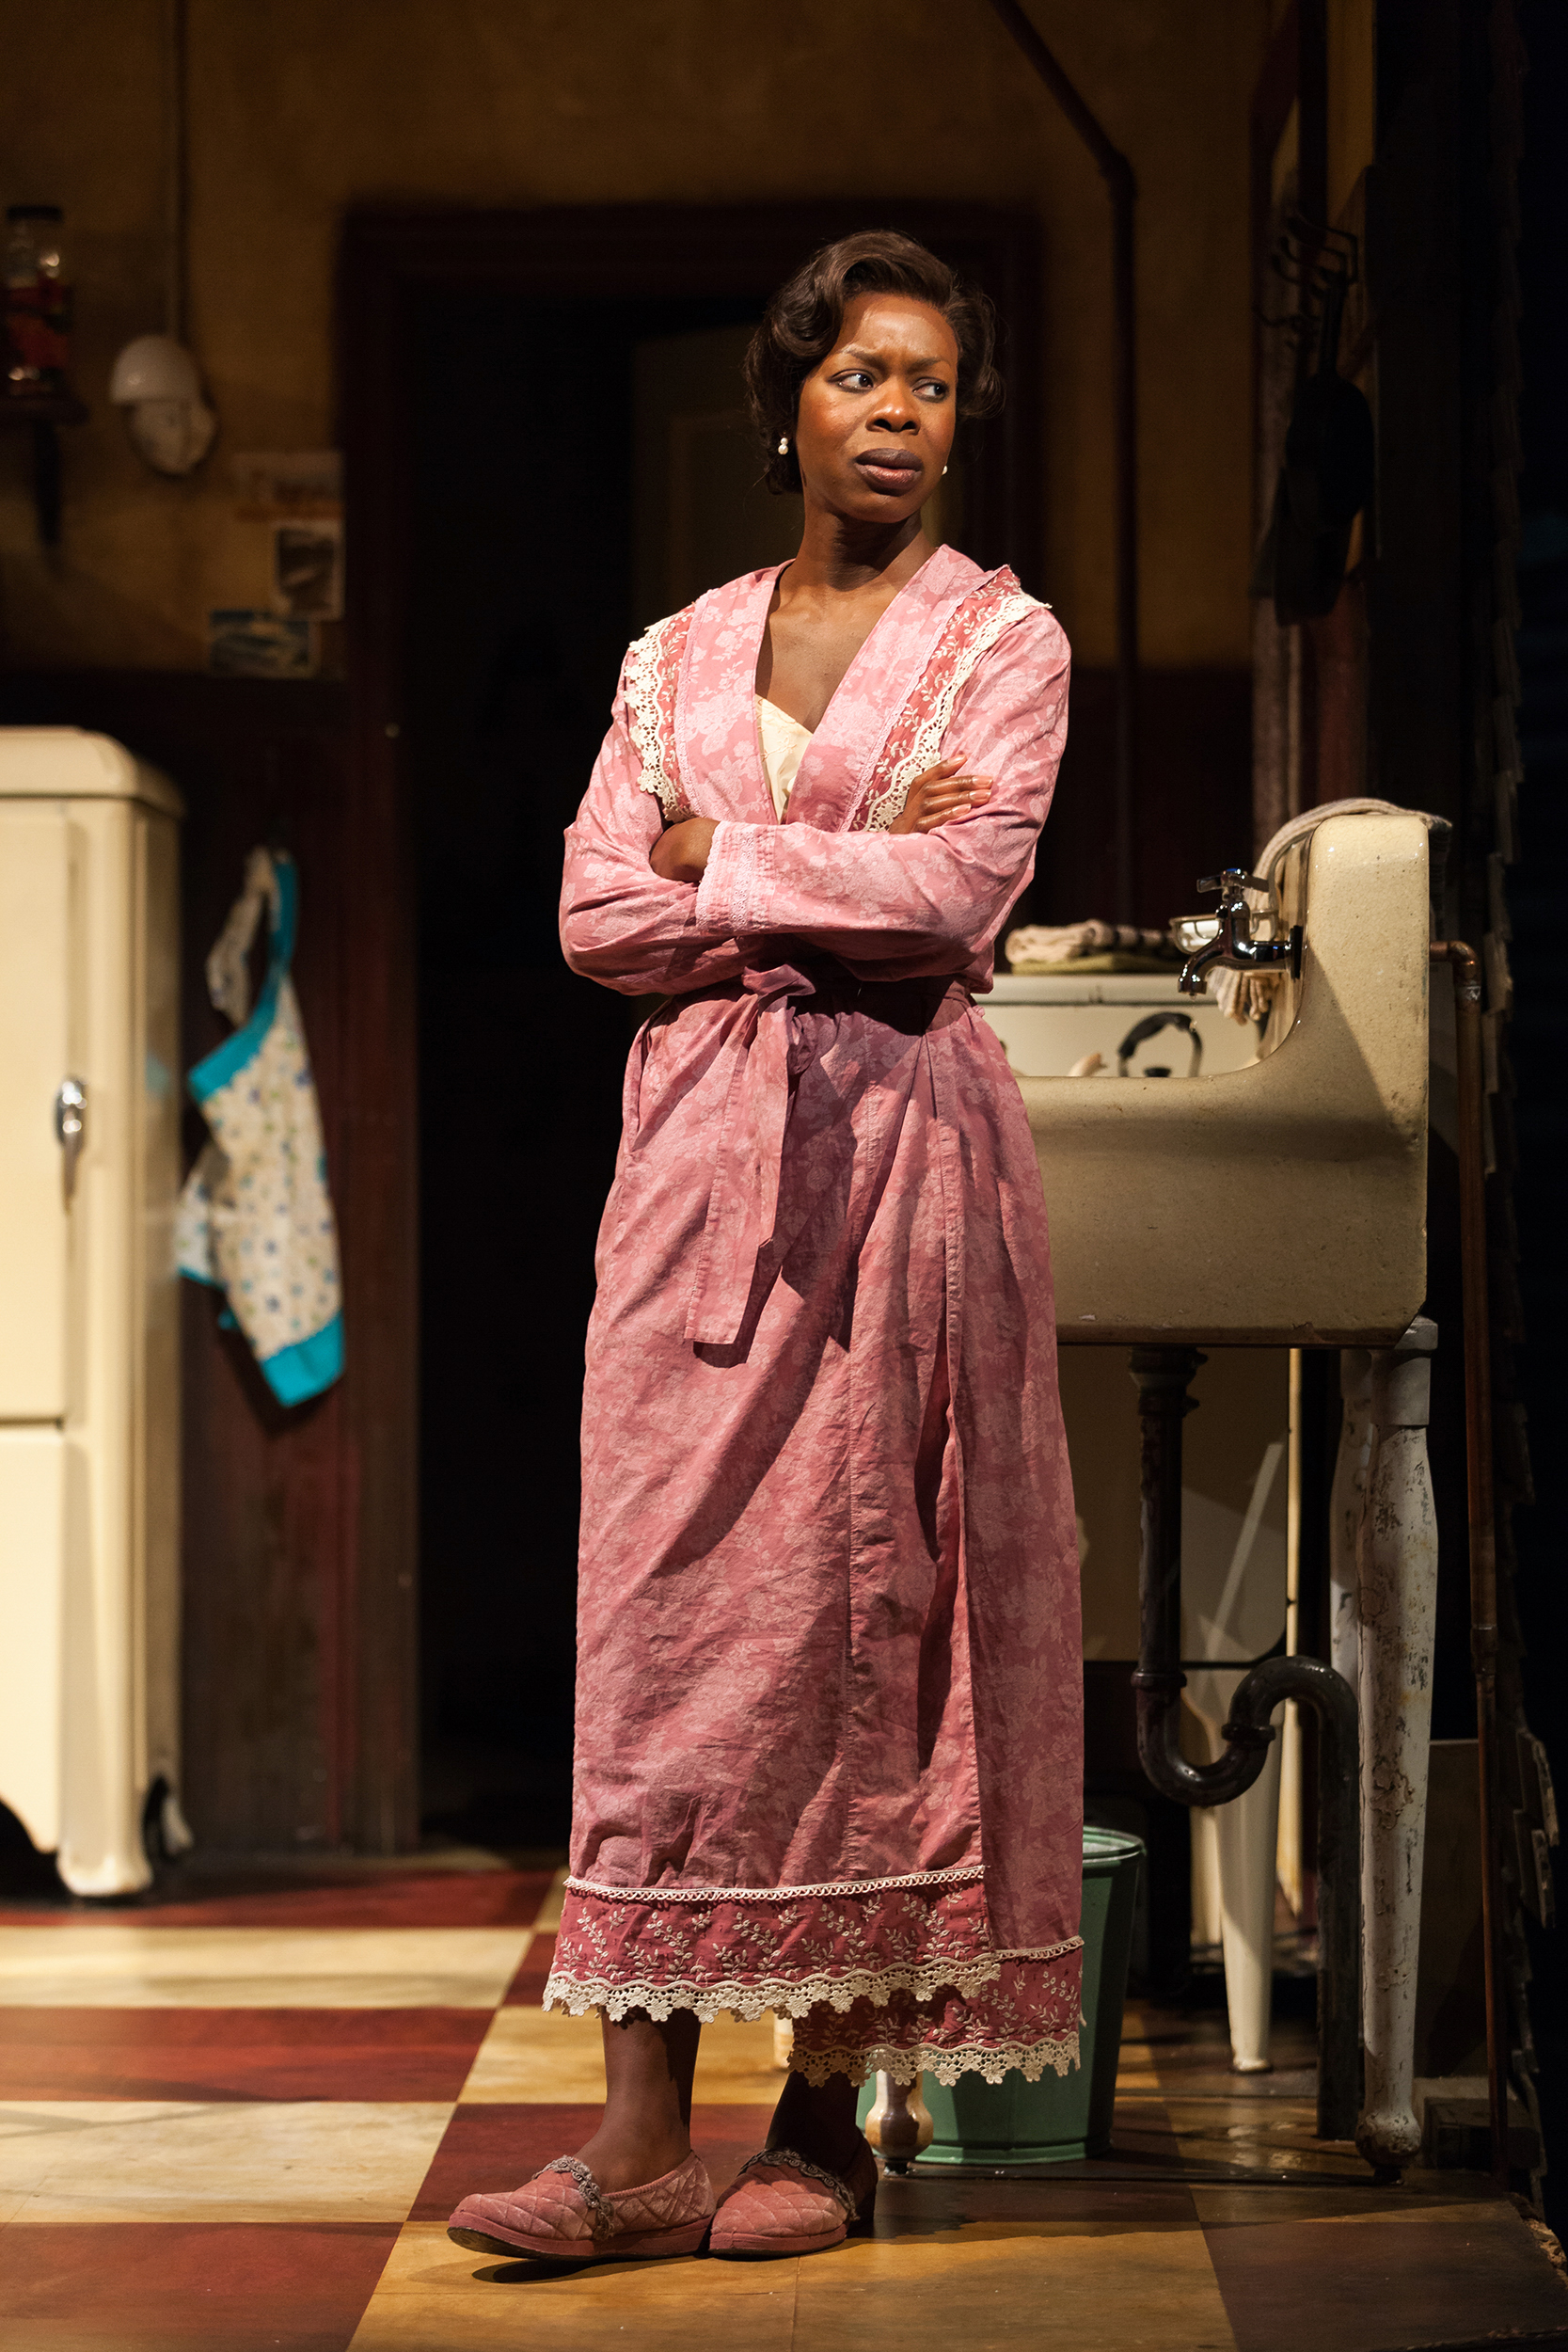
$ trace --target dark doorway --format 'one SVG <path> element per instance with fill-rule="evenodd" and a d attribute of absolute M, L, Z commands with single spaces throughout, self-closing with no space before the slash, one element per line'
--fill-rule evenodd
<path fill-rule="evenodd" d="M 908 228 L 988 288 L 1007 322 L 1008 409 L 970 439 L 940 530 L 985 564 L 1009 561 L 1037 587 L 1033 325 L 1038 278 L 1032 223 L 973 207 L 858 202 L 676 213 L 643 208 L 519 215 L 364 214 L 347 224 L 341 285 L 351 562 L 350 651 L 360 805 L 385 882 L 387 1129 L 416 1144 L 380 1211 L 378 1294 L 404 1284 L 417 1384 L 389 1376 L 386 1394 L 418 1473 L 418 1603 L 396 1543 L 366 1557 L 363 1605 L 404 1649 L 406 1726 L 387 1720 L 378 1746 L 396 1762 L 404 1842 L 418 1827 L 511 1849 L 562 1841 L 569 1801 L 581 1359 L 598 1216 L 614 1166 L 624 1057 L 642 1009 L 565 971 L 556 940 L 562 834 L 585 789 L 629 636 L 705 586 L 788 552 L 795 521 L 761 492 L 739 415 L 738 353 L 771 288 L 820 242 L 874 222 Z"/>
<path fill-rule="evenodd" d="M 576 811 L 603 734 L 627 639 L 667 608 L 659 551 L 671 543 L 691 562 L 689 516 L 673 532 L 640 413 L 649 354 L 689 344 L 696 364 L 754 322 L 757 306 L 723 297 L 671 303 L 545 303 L 500 292 L 455 307 L 436 291 L 421 300 L 407 707 L 416 834 L 420 1091 L 420 1659 L 423 1823 L 427 1829 L 504 1847 L 562 1841 L 569 1809 L 580 1365 L 599 1211 L 614 1168 L 625 1052 L 643 1008 L 568 973 L 556 942 L 562 832 Z M 721 431 L 675 437 L 706 461 L 752 453 Z M 652 548 L 639 523 L 651 506 L 664 523 Z M 726 415 L 711 392 L 693 410 Z"/>

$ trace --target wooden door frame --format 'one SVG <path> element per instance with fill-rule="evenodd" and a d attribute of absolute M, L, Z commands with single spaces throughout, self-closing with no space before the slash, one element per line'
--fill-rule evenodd
<path fill-rule="evenodd" d="M 801 203 L 565 207 L 527 211 L 380 207 L 351 211 L 342 226 L 338 279 L 339 438 L 344 453 L 351 744 L 345 849 L 355 964 L 345 1005 L 344 1165 L 339 1176 L 350 1374 L 344 1391 L 351 1539 L 342 1570 L 344 1620 L 355 1637 L 340 1692 L 343 1755 L 355 1759 L 342 1812 L 346 1836 L 364 1851 L 396 1851 L 416 1843 L 419 1827 L 417 1599 L 419 1433 L 417 988 L 412 788 L 404 731 L 412 535 L 413 371 L 407 363 L 414 303 L 433 288 L 532 295 L 542 301 L 764 296 L 817 246 L 866 225 L 895 225 L 928 244 L 990 295 L 1005 325 L 1003 365 L 1009 399 L 978 445 L 966 480 L 966 540 L 982 563 L 1008 561 L 1036 586 L 1040 554 L 1039 236 L 1031 215 L 974 204 L 849 197 Z M 453 430 L 461 430 L 462 386 L 452 388 Z"/>

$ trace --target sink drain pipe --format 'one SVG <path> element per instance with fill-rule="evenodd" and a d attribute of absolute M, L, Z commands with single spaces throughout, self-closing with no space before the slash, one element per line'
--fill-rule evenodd
<path fill-rule="evenodd" d="M 1493 2177 L 1506 2190 L 1511 2184 L 1506 2135 L 1510 2045 L 1504 1969 L 1497 1692 L 1497 1628 L 1484 1162 L 1482 1137 L 1481 977 L 1475 951 L 1463 941 L 1432 943 L 1431 961 L 1452 968 L 1456 1015 L 1456 1057 L 1472 1655 L 1476 1692 L 1487 2056 Z"/>
<path fill-rule="evenodd" d="M 1180 1752 L 1181 1559 L 1182 1420 L 1196 1406 L 1188 1386 L 1205 1358 L 1194 1347 L 1150 1346 L 1132 1350 L 1132 1374 L 1139 1391 L 1142 1452 L 1139 1665 L 1132 1679 L 1137 1693 L 1139 1755 L 1144 1771 L 1158 1793 L 1187 1805 L 1213 1806 L 1240 1798 L 1259 1777 L 1275 1733 L 1269 1718 L 1285 1698 L 1306 1701 L 1318 1718 L 1319 1924 L 1317 2132 L 1323 2138 L 1348 2139 L 1354 2136 L 1359 2105 L 1360 1916 L 1358 1710 L 1352 1686 L 1327 1663 L 1303 1656 L 1275 1656 L 1252 1666 L 1233 1695 L 1224 1754 L 1211 1763 L 1194 1765 Z"/>

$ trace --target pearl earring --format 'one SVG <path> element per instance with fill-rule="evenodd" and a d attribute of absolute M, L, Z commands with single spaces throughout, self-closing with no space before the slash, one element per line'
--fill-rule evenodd
<path fill-rule="evenodd" d="M 948 467 L 944 464 L 942 470 L 943 478 L 948 474 Z"/>
<path fill-rule="evenodd" d="M 777 453 L 781 455 L 787 454 L 789 450 L 789 441 L 787 436 L 781 435 L 777 446 Z"/>

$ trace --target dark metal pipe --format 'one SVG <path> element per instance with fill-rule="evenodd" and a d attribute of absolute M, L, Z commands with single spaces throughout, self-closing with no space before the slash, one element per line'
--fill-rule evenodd
<path fill-rule="evenodd" d="M 60 545 L 62 502 L 60 451 L 55 424 L 52 420 L 35 419 L 31 427 L 34 501 L 40 545 L 53 549 Z"/>
<path fill-rule="evenodd" d="M 1318 2135 L 1338 2140 L 1354 2137 L 1359 2106 L 1359 1767 L 1357 1699 L 1347 1682 L 1323 1661 L 1305 1657 L 1273 1657 L 1251 1668 L 1234 1693 L 1221 1757 L 1196 1766 L 1180 1752 L 1180 1694 L 1186 1678 L 1180 1667 L 1181 1421 L 1196 1406 L 1188 1384 L 1205 1359 L 1196 1348 L 1139 1347 L 1131 1351 L 1142 1427 L 1142 1532 L 1140 1567 L 1140 1661 L 1132 1680 L 1137 1692 L 1139 1759 L 1158 1793 L 1192 1806 L 1231 1803 L 1259 1776 L 1274 1732 L 1269 1717 L 1285 1698 L 1304 1700 L 1315 1708 L 1319 1724 L 1319 1816 Z"/>
<path fill-rule="evenodd" d="M 1476 1685 L 1489 2105 L 1493 2177 L 1506 2190 L 1510 2185 L 1507 2112 L 1510 2042 L 1504 1966 L 1497 1688 L 1497 1627 L 1488 1293 L 1482 1117 L 1481 977 L 1475 951 L 1461 940 L 1432 943 L 1431 960 L 1451 965 L 1454 976 L 1469 1536 L 1472 1662 Z"/>
<path fill-rule="evenodd" d="M 1135 349 L 1135 178 L 1129 159 L 1117 149 L 1017 0 L 990 0 L 993 9 L 1088 150 L 1106 183 L 1112 207 L 1113 378 L 1116 495 L 1116 602 L 1117 662 L 1115 811 L 1115 919 L 1125 924 L 1136 921 L 1134 867 L 1138 652 L 1138 542 Z"/>
<path fill-rule="evenodd" d="M 164 116 L 166 149 L 165 189 L 165 334 L 182 345 L 186 338 L 188 303 L 189 137 L 189 46 L 188 0 L 165 0 Z"/>

